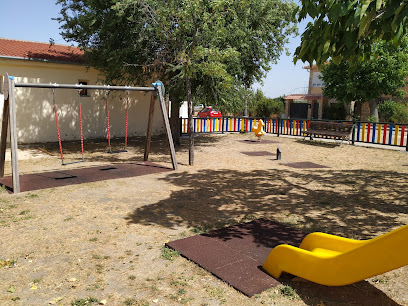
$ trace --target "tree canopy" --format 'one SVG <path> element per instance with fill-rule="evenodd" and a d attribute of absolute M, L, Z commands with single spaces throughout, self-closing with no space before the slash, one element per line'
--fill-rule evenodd
<path fill-rule="evenodd" d="M 189 0 L 113 0 L 103 1 L 57 0 L 62 5 L 61 14 L 58 19 L 61 24 L 62 35 L 66 40 L 75 42 L 84 50 L 89 64 L 102 72 L 109 83 L 124 81 L 142 82 L 154 76 L 162 79 L 182 96 L 180 100 L 186 97 L 185 83 L 187 74 L 191 80 L 194 96 L 198 91 L 205 92 L 211 104 L 227 104 L 231 102 L 227 97 L 228 93 L 240 86 L 250 87 L 254 82 L 259 81 L 277 60 L 283 51 L 288 36 L 296 32 L 293 14 L 296 6 L 292 3 L 279 0 L 246 0 L 242 1 L 226 0 Z"/>
<path fill-rule="evenodd" d="M 373 44 L 378 40 L 390 41 L 397 45 L 408 31 L 408 2 L 397 0 L 323 0 L 319 1 L 307 0 L 301 0 L 302 6 L 298 13 L 298 21 L 308 18 L 314 19 L 307 26 L 301 37 L 301 45 L 296 49 L 294 61 L 301 60 L 311 64 L 315 61 L 319 67 L 330 59 L 337 64 L 343 61 L 349 61 L 352 65 L 361 60 L 369 60 L 373 55 Z"/>
<path fill-rule="evenodd" d="M 408 46 L 407 39 L 404 37 L 404 42 L 397 48 L 392 43 L 378 42 L 373 45 L 373 52 L 379 56 L 374 59 L 358 63 L 351 70 L 348 62 L 344 62 L 337 65 L 332 62 L 323 66 L 321 78 L 325 84 L 323 94 L 328 97 L 336 99 L 343 102 L 359 101 L 364 102 L 379 98 L 383 95 L 402 96 L 405 92 L 401 89 L 406 83 L 406 79 L 408 75 Z"/>
<path fill-rule="evenodd" d="M 401 40 L 401 44 L 397 47 L 391 43 L 379 42 L 372 45 L 372 52 L 378 56 L 370 60 L 355 63 L 351 69 L 349 62 L 343 62 L 337 65 L 333 62 L 323 66 L 321 78 L 325 84 L 323 94 L 328 97 L 337 99 L 339 101 L 346 103 L 353 101 L 365 102 L 370 101 L 372 108 L 372 116 L 378 117 L 378 113 L 376 113 L 376 107 L 382 95 L 387 95 L 400 97 L 407 93 L 401 89 L 405 86 L 408 75 L 408 40 L 406 36 Z"/>
<path fill-rule="evenodd" d="M 240 86 L 247 88 L 256 81 L 260 81 L 282 52 L 288 36 L 296 31 L 293 14 L 296 6 L 292 3 L 279 0 L 111 0 L 104 1 L 91 0 L 57 0 L 62 6 L 61 15 L 58 19 L 61 24 L 62 36 L 69 41 L 75 41 L 85 51 L 88 62 L 104 74 L 108 82 L 132 81 L 143 82 L 154 76 L 163 80 L 166 85 L 170 85 L 170 99 L 174 101 L 188 100 L 189 108 L 190 152 L 189 164 L 193 164 L 194 156 L 193 152 L 194 142 L 192 120 L 192 100 L 194 95 L 206 95 L 211 104 L 225 106 L 233 101 L 228 96 L 233 90 Z M 177 121 L 178 113 L 173 113 L 172 119 Z M 178 111 L 177 103 L 172 109 Z"/>

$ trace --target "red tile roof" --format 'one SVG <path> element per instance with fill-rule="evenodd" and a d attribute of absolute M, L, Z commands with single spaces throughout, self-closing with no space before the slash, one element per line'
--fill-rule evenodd
<path fill-rule="evenodd" d="M 284 99 L 287 100 L 315 100 L 322 99 L 322 95 L 310 94 L 290 94 L 292 95 L 285 96 Z"/>
<path fill-rule="evenodd" d="M 20 58 L 28 60 L 34 60 L 69 63 L 82 64 L 84 63 L 83 54 L 85 53 L 77 47 L 56 44 L 51 46 L 49 43 L 43 43 L 0 38 L 0 57 Z"/>

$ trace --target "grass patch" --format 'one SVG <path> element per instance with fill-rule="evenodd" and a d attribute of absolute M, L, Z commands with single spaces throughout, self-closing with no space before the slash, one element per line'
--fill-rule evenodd
<path fill-rule="evenodd" d="M 5 185 L 0 185 L 0 194 L 4 193 L 4 194 L 8 193 Z"/>
<path fill-rule="evenodd" d="M 124 301 L 124 305 L 128 306 L 135 305 L 136 305 L 137 302 L 136 299 L 132 298 L 128 298 Z"/>
<path fill-rule="evenodd" d="M 89 297 L 85 299 L 77 299 L 72 302 L 71 301 L 71 306 L 79 306 L 92 305 L 96 305 L 100 303 L 100 302 L 97 298 L 93 297 Z"/>
<path fill-rule="evenodd" d="M 14 267 L 16 265 L 16 261 L 14 260 L 4 260 L 0 259 L 0 268 L 5 267 Z"/>
<path fill-rule="evenodd" d="M 300 298 L 299 297 L 295 289 L 288 285 L 286 285 L 282 287 L 281 286 L 280 291 L 281 295 L 285 296 L 287 298 L 292 300 L 296 299 Z"/>
<path fill-rule="evenodd" d="M 31 211 L 29 210 L 24 210 L 20 212 L 19 215 L 26 215 Z"/>
<path fill-rule="evenodd" d="M 96 264 L 95 269 L 96 267 L 96 272 L 100 274 L 102 273 L 104 268 L 102 264 Z"/>
<path fill-rule="evenodd" d="M 166 259 L 167 260 L 173 261 L 175 259 L 180 256 L 180 253 L 177 251 L 169 248 L 165 246 L 164 245 L 161 249 L 161 254 L 162 258 Z"/>
<path fill-rule="evenodd" d="M 222 303 L 226 303 L 226 299 L 224 295 L 225 294 L 225 290 L 221 288 L 212 287 L 208 287 L 207 289 L 206 287 L 206 292 L 211 296 L 217 299 Z"/>

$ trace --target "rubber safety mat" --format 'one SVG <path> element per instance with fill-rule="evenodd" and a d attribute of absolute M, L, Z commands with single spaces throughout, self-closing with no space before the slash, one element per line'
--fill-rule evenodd
<path fill-rule="evenodd" d="M 182 256 L 196 263 L 200 266 L 226 282 L 236 289 L 248 296 L 252 296 L 272 287 L 279 285 L 279 282 L 263 271 L 261 267 L 272 249 L 276 246 L 283 243 L 299 246 L 305 234 L 301 231 L 280 223 L 261 218 L 250 222 L 241 224 L 178 240 L 166 243 L 167 246 L 181 253 Z"/>
<path fill-rule="evenodd" d="M 289 167 L 296 168 L 304 169 L 311 168 L 331 168 L 323 165 L 322 165 L 311 162 L 293 162 L 295 163 L 290 163 L 282 164 Z"/>
<path fill-rule="evenodd" d="M 240 152 L 243 154 L 250 156 L 275 156 L 277 155 L 271 152 L 265 151 L 250 151 L 248 152 Z"/>
<path fill-rule="evenodd" d="M 256 140 L 237 140 L 240 142 L 251 144 L 265 144 L 278 143 L 280 142 L 276 141 L 265 139 L 261 139 L 260 141 Z"/>
<path fill-rule="evenodd" d="M 70 185 L 114 179 L 132 177 L 167 171 L 171 171 L 174 169 L 165 167 L 149 162 L 139 162 L 137 163 L 120 163 L 94 167 L 73 169 L 71 170 L 62 170 L 50 172 L 27 174 L 20 175 L 20 188 L 22 192 Z M 1 178 L 0 181 L 0 185 L 6 186 L 7 190 L 12 191 L 12 176 Z"/>

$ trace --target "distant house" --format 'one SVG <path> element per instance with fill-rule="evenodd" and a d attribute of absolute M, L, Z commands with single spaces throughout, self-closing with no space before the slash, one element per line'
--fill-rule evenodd
<path fill-rule="evenodd" d="M 323 81 L 319 78 L 321 74 L 317 66 L 313 65 L 312 67 L 308 66 L 303 67 L 309 71 L 309 79 L 308 94 L 292 94 L 284 97 L 285 101 L 285 118 L 312 119 L 323 119 L 323 111 L 325 107 L 331 103 L 335 103 L 335 101 L 327 98 L 323 96 L 322 91 L 324 85 Z"/>
<path fill-rule="evenodd" d="M 284 97 L 285 101 L 285 114 L 286 118 L 318 119 L 325 119 L 323 117 L 324 109 L 329 105 L 333 103 L 339 103 L 334 99 L 330 99 L 323 96 L 324 82 L 319 78 L 321 73 L 317 65 L 307 66 L 303 67 L 309 71 L 309 79 L 308 94 L 292 94 Z M 371 113 L 369 101 L 365 102 L 351 102 L 349 106 L 348 113 L 353 113 L 359 117 L 361 121 L 366 121 Z M 381 96 L 382 101 L 392 98 L 389 96 Z M 408 92 L 408 84 L 402 89 Z"/>
<path fill-rule="evenodd" d="M 56 129 L 54 111 L 54 100 L 57 107 L 62 140 L 74 140 L 80 138 L 78 106 L 81 102 L 82 108 L 84 139 L 106 137 L 107 126 L 106 119 L 106 105 L 105 92 L 93 90 L 56 89 L 54 97 L 51 89 L 25 88 L 16 88 L 16 100 L 18 141 L 22 143 L 53 142 L 58 140 Z M 83 52 L 79 48 L 71 46 L 8 39 L 0 38 L 0 117 L 2 116 L 3 100 L 3 82 L 5 75 L 14 76 L 17 83 L 46 83 L 69 84 L 98 84 L 99 74 L 95 69 L 87 67 L 84 61 Z M 129 136 L 146 135 L 150 98 L 150 94 L 132 92 L 130 96 L 129 117 Z M 112 137 L 123 137 L 125 133 L 126 105 L 127 93 L 111 91 L 109 96 L 110 133 Z M 153 131 L 156 135 L 164 131 L 160 112 L 155 112 Z"/>

